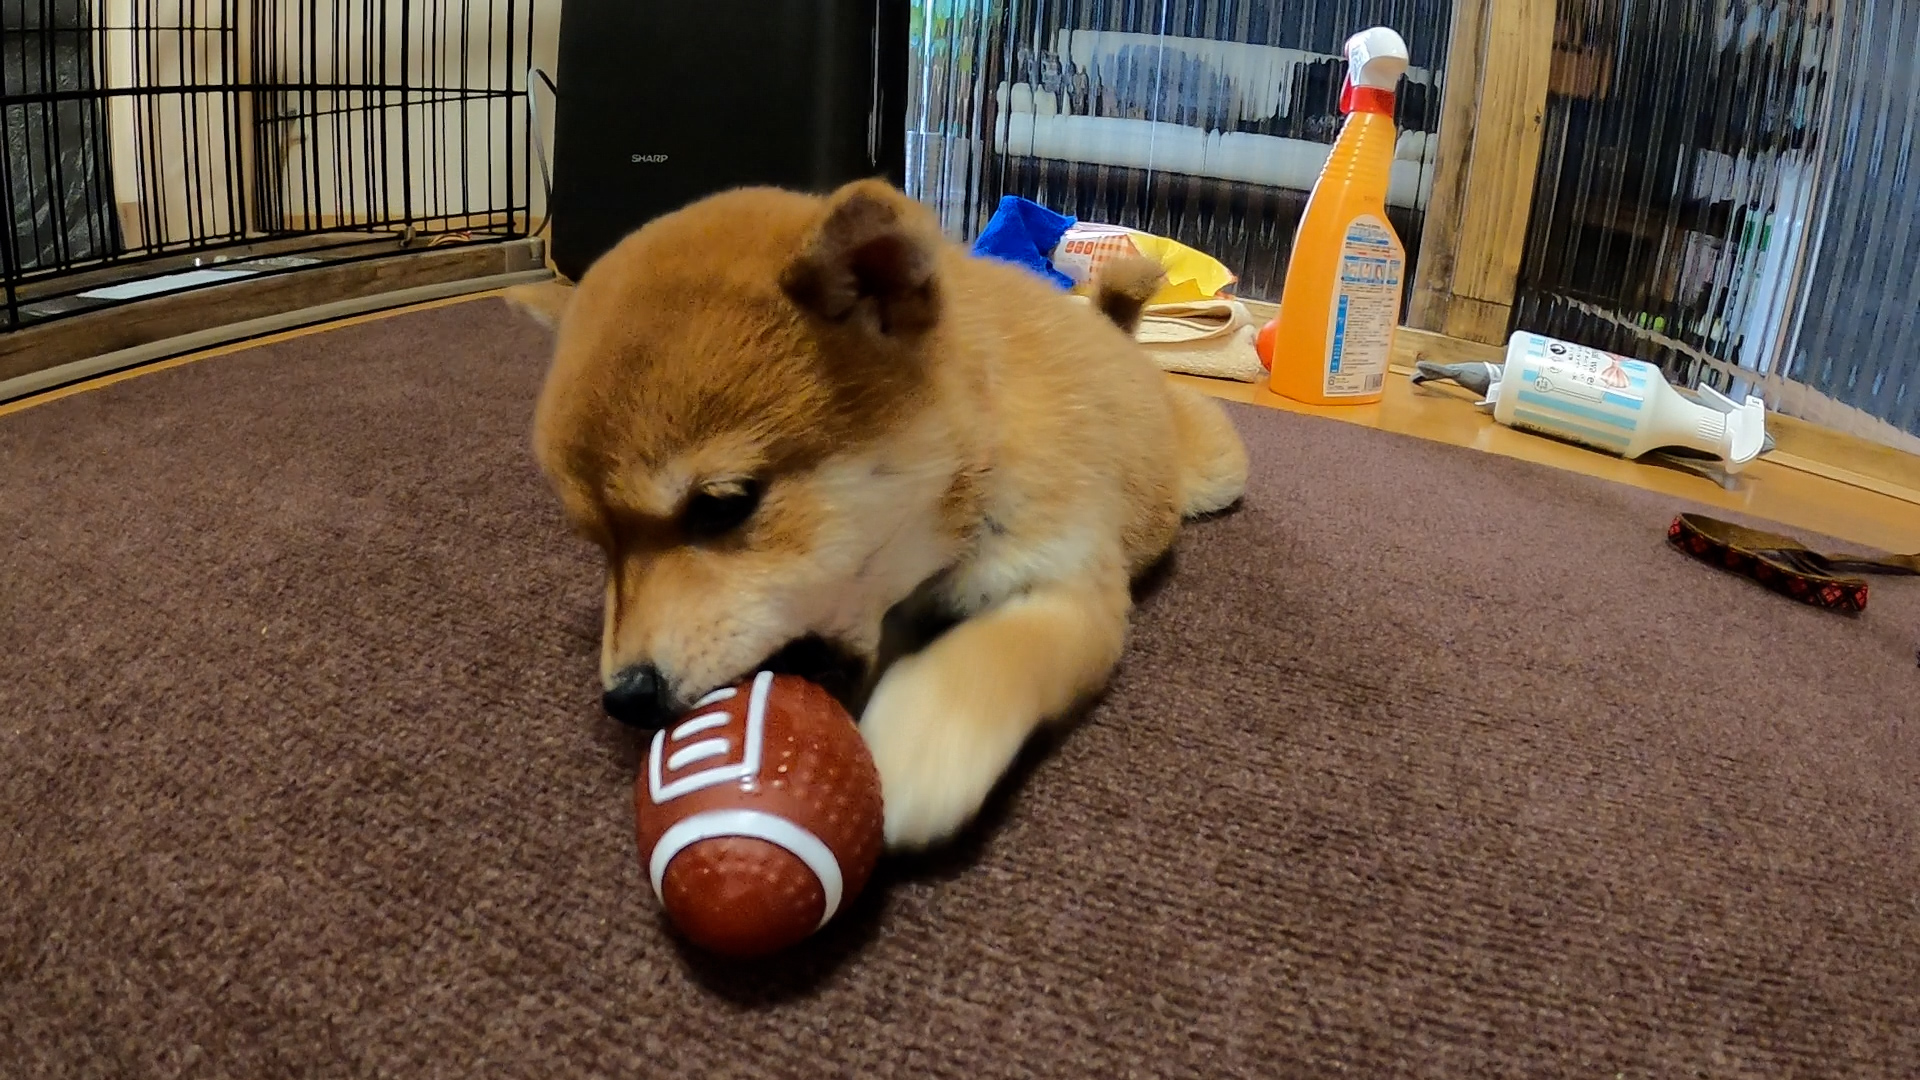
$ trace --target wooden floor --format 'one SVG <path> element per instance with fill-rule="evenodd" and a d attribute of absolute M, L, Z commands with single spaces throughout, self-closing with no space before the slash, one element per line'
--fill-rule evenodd
<path fill-rule="evenodd" d="M 1744 471 L 1731 491 L 1696 476 L 1665 467 L 1631 462 L 1503 427 L 1472 406 L 1472 397 L 1454 387 L 1414 386 L 1397 364 L 1382 403 L 1355 407 L 1307 407 L 1273 395 L 1261 386 L 1175 376 L 1223 399 L 1319 415 L 1395 433 L 1521 459 L 1681 497 L 1886 550 L 1920 551 L 1920 459 L 1783 418 L 1769 418 L 1780 449 Z M 70 395 L 276 340 L 384 318 L 410 310 L 468 302 L 496 294 L 483 293 L 364 316 L 213 349 L 119 373 L 0 406 L 0 417 Z"/>
<path fill-rule="evenodd" d="M 1416 386 L 1398 369 L 1388 378 L 1386 398 L 1374 406 L 1308 407 L 1273 394 L 1261 386 L 1175 376 L 1224 399 L 1328 417 L 1396 433 L 1517 458 L 1733 510 L 1885 550 L 1905 552 L 1920 550 L 1920 489 L 1898 484 L 1900 461 L 1885 459 L 1879 446 L 1804 428 L 1788 420 L 1775 431 L 1781 449 L 1743 470 L 1730 491 L 1709 480 L 1668 467 L 1634 462 L 1507 428 L 1472 406 L 1473 396 L 1459 388 L 1428 385 Z M 1794 461 L 1791 466 L 1775 462 L 1774 456 Z"/>

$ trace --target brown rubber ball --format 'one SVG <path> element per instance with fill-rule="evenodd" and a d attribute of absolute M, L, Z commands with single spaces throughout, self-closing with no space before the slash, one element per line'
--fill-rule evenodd
<path fill-rule="evenodd" d="M 747 682 L 711 693 L 673 725 L 655 735 L 636 786 L 636 812 L 642 865 L 670 921 L 688 940 L 708 951 L 735 957 L 763 956 L 798 943 L 826 924 L 865 887 L 882 849 L 883 804 L 878 773 L 860 733 L 845 709 L 822 688 L 801 678 L 762 672 Z"/>

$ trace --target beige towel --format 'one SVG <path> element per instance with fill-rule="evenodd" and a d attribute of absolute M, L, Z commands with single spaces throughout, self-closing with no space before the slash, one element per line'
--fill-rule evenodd
<path fill-rule="evenodd" d="M 1259 328 L 1249 310 L 1236 298 L 1147 306 L 1136 337 L 1165 371 L 1255 383 L 1267 376 L 1253 344 Z"/>

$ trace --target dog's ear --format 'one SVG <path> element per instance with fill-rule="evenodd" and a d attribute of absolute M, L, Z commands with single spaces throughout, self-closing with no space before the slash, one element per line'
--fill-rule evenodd
<path fill-rule="evenodd" d="M 839 323 L 857 319 L 885 337 L 915 336 L 931 327 L 939 318 L 940 300 L 937 272 L 940 238 L 927 213 L 904 194 L 880 180 L 865 180 L 846 185 L 830 197 L 827 212 L 799 255 L 782 273 L 781 288 L 794 303 L 823 320 Z"/>

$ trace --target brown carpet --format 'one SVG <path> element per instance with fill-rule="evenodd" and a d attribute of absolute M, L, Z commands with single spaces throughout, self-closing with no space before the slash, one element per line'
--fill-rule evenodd
<path fill-rule="evenodd" d="M 1663 542 L 1675 502 L 1533 466 L 1310 418 L 1239 411 L 1257 466 L 1245 508 L 1191 530 L 1171 578 L 1147 603 L 1115 691 L 1000 804 L 989 831 L 945 858 L 887 866 L 856 911 L 804 951 L 774 965 L 714 966 L 671 945 L 640 875 L 629 805 L 638 744 L 595 710 L 597 566 L 567 537 L 529 462 L 525 432 L 545 342 L 494 300 L 335 331 L 134 380 L 0 419 L 0 1076 L 15 1077 L 1443 1077 L 1912 1076 L 1920 1072 L 1920 581 L 1880 581 L 1864 618 L 1816 612 L 1676 555 Z"/>

